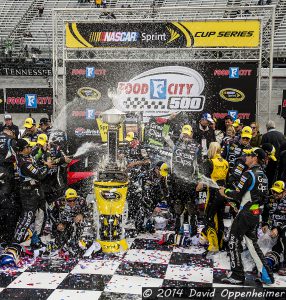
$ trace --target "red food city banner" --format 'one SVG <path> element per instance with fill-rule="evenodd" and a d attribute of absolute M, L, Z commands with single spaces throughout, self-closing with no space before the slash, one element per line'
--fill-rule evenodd
<path fill-rule="evenodd" d="M 53 110 L 53 92 L 52 88 L 17 88 L 13 89 L 7 88 L 6 92 L 5 111 L 11 113 L 43 113 L 52 114 Z"/>

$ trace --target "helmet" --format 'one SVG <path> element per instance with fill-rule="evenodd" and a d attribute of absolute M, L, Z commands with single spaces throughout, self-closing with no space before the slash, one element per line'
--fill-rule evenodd
<path fill-rule="evenodd" d="M 71 188 L 70 188 L 66 190 L 65 194 L 65 198 L 68 199 L 74 198 L 78 197 L 76 190 L 75 190 Z"/>

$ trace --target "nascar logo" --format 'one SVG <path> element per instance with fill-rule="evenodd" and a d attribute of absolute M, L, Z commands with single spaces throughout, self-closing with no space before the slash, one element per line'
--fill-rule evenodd
<path fill-rule="evenodd" d="M 138 40 L 139 36 L 139 32 L 93 32 L 90 34 L 89 41 L 92 42 L 135 42 Z"/>

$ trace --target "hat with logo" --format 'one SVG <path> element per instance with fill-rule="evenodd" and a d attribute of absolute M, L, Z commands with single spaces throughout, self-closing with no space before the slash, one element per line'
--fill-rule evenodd
<path fill-rule="evenodd" d="M 243 127 L 241 134 L 242 139 L 243 138 L 247 138 L 251 139 L 252 137 L 252 130 L 250 126 L 247 126 Z"/>
<path fill-rule="evenodd" d="M 27 141 L 29 146 L 33 148 L 36 144 L 36 142 L 33 142 L 31 141 L 27 138 L 22 138 Z"/>
<path fill-rule="evenodd" d="M 25 147 L 26 148 L 28 146 L 29 146 L 28 140 L 27 142 L 25 139 L 19 139 L 17 142 L 16 146 L 19 152 L 23 151 Z"/>
<path fill-rule="evenodd" d="M 45 118 L 41 118 L 39 124 L 40 125 L 46 125 L 50 122 L 49 119 L 44 117 Z"/>
<path fill-rule="evenodd" d="M 33 127 L 35 124 L 36 126 L 36 123 L 34 119 L 29 117 L 28 119 L 27 117 L 24 123 L 24 127 L 29 129 Z"/>
<path fill-rule="evenodd" d="M 135 133 L 133 132 L 128 132 L 125 139 L 126 140 L 129 142 L 131 142 L 135 137 Z"/>
<path fill-rule="evenodd" d="M 71 188 L 70 188 L 66 190 L 65 194 L 65 198 L 68 199 L 74 198 L 78 197 L 76 190 L 75 190 Z"/>
<path fill-rule="evenodd" d="M 281 193 L 285 190 L 285 183 L 282 181 L 277 181 L 272 185 L 271 190 L 272 190 L 280 194 Z"/>
<path fill-rule="evenodd" d="M 12 118 L 13 117 L 9 114 L 5 114 L 4 119 L 5 120 L 11 120 Z"/>
<path fill-rule="evenodd" d="M 246 154 L 246 155 L 251 156 L 256 156 L 258 159 L 262 161 L 263 160 L 265 160 L 267 156 L 265 151 L 263 149 L 259 148 L 252 148 L 252 151 L 251 152 Z"/>
<path fill-rule="evenodd" d="M 209 113 L 205 113 L 203 114 L 201 119 L 204 119 L 210 122 L 211 123 L 215 123 L 213 119 Z"/>
<path fill-rule="evenodd" d="M 159 161 L 156 165 L 156 166 L 159 170 L 161 176 L 166 177 L 168 174 L 168 169 L 169 169 L 167 164 L 165 162 L 161 161 Z"/>
<path fill-rule="evenodd" d="M 39 144 L 43 146 L 47 143 L 48 139 L 47 135 L 45 134 L 39 134 L 39 136 L 37 138 L 37 144 Z"/>
<path fill-rule="evenodd" d="M 276 156 L 275 158 L 276 151 L 275 147 L 271 144 L 270 143 L 266 143 L 262 145 L 261 148 L 265 151 L 269 158 L 273 160 L 273 161 L 277 161 Z"/>
<path fill-rule="evenodd" d="M 237 126 L 241 125 L 240 119 L 236 119 L 232 125 L 234 127 L 239 127 Z"/>
<path fill-rule="evenodd" d="M 182 129 L 181 133 L 184 134 L 186 134 L 190 136 L 192 133 L 192 129 L 191 125 L 184 125 L 182 128 Z"/>

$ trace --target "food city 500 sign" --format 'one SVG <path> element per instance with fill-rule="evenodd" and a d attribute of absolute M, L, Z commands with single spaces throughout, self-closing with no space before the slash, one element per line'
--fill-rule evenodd
<path fill-rule="evenodd" d="M 221 21 L 196 21 L 190 22 L 148 23 L 115 23 L 110 24 L 98 23 L 66 23 L 66 48 L 73 48 L 115 47 L 160 48 L 213 47 L 226 47 L 235 48 L 246 47 L 248 48 L 259 47 L 260 41 L 260 20 L 243 20 Z"/>
<path fill-rule="evenodd" d="M 257 63 L 200 62 L 180 62 L 173 64 L 166 62 L 68 62 L 67 67 L 67 86 L 66 95 L 69 102 L 77 99 L 74 111 L 78 111 L 80 106 L 83 112 L 92 105 L 98 107 L 97 111 L 107 110 L 108 88 L 117 88 L 117 95 L 113 100 L 118 109 L 125 111 L 142 111 L 146 115 L 162 115 L 180 111 L 187 111 L 199 114 L 204 111 L 220 114 L 225 113 L 229 110 L 236 110 L 240 113 L 248 113 L 249 120 L 255 120 L 256 106 Z M 80 80 L 72 74 L 72 69 L 106 69 L 105 75 L 92 77 L 86 76 Z M 79 119 L 78 112 L 70 112 L 72 124 Z M 97 96 L 92 102 L 89 97 L 96 94 Z M 81 118 L 85 118 L 84 112 Z"/>

